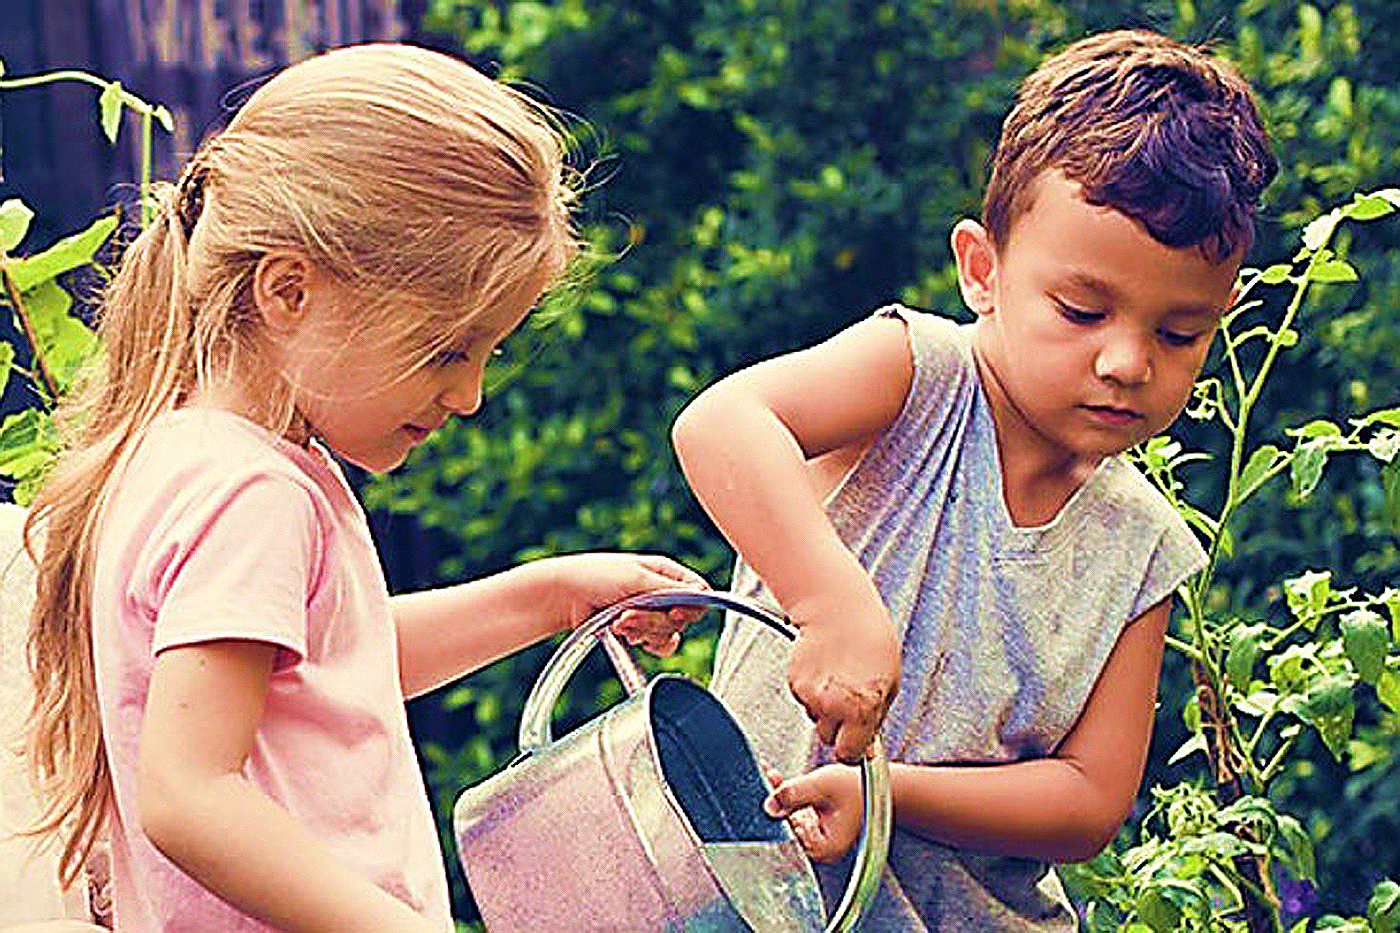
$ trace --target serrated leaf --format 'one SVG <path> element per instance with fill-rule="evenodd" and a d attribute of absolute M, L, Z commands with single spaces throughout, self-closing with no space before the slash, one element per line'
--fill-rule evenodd
<path fill-rule="evenodd" d="M 1285 264 L 1275 264 L 1268 267 L 1261 272 L 1259 276 L 1259 280 L 1262 284 L 1271 285 L 1280 284 L 1288 280 L 1292 272 L 1292 266 Z"/>
<path fill-rule="evenodd" d="M 27 291 L 44 281 L 91 262 L 98 251 L 109 238 L 114 230 L 117 222 L 115 216 L 107 216 L 96 221 L 86 229 L 59 240 L 47 249 L 35 255 L 8 263 L 8 269 L 17 288 L 22 292 Z"/>
<path fill-rule="evenodd" d="M 102 128 L 109 141 L 115 143 L 119 131 L 123 102 L 122 87 L 120 82 L 114 81 L 106 85 L 100 96 L 98 103 Z"/>
<path fill-rule="evenodd" d="M 1385 663 L 1390 644 L 1390 638 L 1387 624 L 1379 614 L 1368 609 L 1357 609 L 1343 616 L 1339 621 L 1346 656 L 1363 680 L 1374 685 L 1385 670 Z"/>
<path fill-rule="evenodd" d="M 20 244 L 27 232 L 34 213 L 24 202 L 18 199 L 6 199 L 0 206 L 0 253 L 8 253 Z"/>

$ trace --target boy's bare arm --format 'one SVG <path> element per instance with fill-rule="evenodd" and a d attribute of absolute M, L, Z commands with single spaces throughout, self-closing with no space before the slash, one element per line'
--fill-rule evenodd
<path fill-rule="evenodd" d="M 252 641 L 221 641 L 164 650 L 155 661 L 140 745 L 139 797 L 143 829 L 154 845 L 175 864 L 236 908 L 291 933 L 341 933 L 393 931 L 429 933 L 433 928 L 427 919 L 349 868 L 323 843 L 245 777 L 242 770 L 262 717 L 275 646 Z"/>
<path fill-rule="evenodd" d="M 858 759 L 876 731 L 897 685 L 899 647 L 891 622 L 868 575 L 838 536 L 822 508 L 825 490 L 816 488 L 807 461 L 822 454 L 866 448 L 899 414 L 912 380 L 912 361 L 903 322 L 892 319 L 868 319 L 815 347 L 772 359 L 725 378 L 698 396 L 678 417 L 673 432 L 674 445 L 692 490 L 721 531 L 759 576 L 800 631 L 788 675 L 794 694 L 816 722 L 818 732 L 844 762 Z"/>
<path fill-rule="evenodd" d="M 1123 631 L 1076 725 L 1051 757 L 1001 765 L 977 766 L 891 765 L 896 820 L 901 827 L 958 848 L 1056 861 L 1077 861 L 1095 856 L 1112 837 L 1131 808 L 1141 780 L 1152 726 L 1157 684 L 1170 599 L 1149 609 Z M 818 819 L 794 820 L 794 827 L 812 857 L 829 860 L 841 856 L 858 837 L 860 817 L 859 777 L 854 769 L 831 765 L 785 783 L 775 794 L 769 811 L 780 816 L 810 805 Z"/>

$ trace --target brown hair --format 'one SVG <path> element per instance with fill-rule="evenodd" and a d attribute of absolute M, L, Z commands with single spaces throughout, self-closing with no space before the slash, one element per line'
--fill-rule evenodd
<path fill-rule="evenodd" d="M 984 200 L 983 220 L 997 246 L 1004 246 L 1014 220 L 1031 207 L 1036 179 L 1053 168 L 1080 185 L 1087 203 L 1110 207 L 1141 223 L 1156 240 L 1169 247 L 1199 246 L 1206 257 L 1218 262 L 1251 245 L 1257 200 L 1278 169 L 1248 85 L 1233 66 L 1199 49 L 1146 30 L 1121 30 L 1080 39 L 1045 61 L 1023 82 L 991 160 L 991 176 Z"/>
<path fill-rule="evenodd" d="M 58 420 L 67 434 L 65 453 L 31 507 L 26 540 L 40 543 L 38 590 L 28 645 L 36 692 L 27 745 L 32 767 L 45 790 L 46 810 L 34 834 L 63 836 L 61 874 L 71 882 L 102 828 L 112 793 L 96 698 L 93 666 L 91 584 L 99 521 L 114 480 L 143 430 L 155 417 L 230 379 L 258 379 L 268 403 L 259 420 L 280 434 L 296 423 L 291 388 L 267 372 L 263 335 L 251 302 L 250 282 L 259 259 L 273 250 L 297 250 L 367 298 L 345 309 L 350 339 L 380 341 L 412 365 L 457 342 L 469 324 L 524 278 L 556 280 L 579 248 L 569 217 L 572 198 L 559 131 L 542 107 L 447 55 L 402 45 L 363 45 L 331 51 L 287 68 L 257 89 L 226 128 L 201 145 L 175 186 L 161 186 L 159 215 L 129 245 L 102 302 L 98 330 L 101 352 L 82 389 L 61 406 Z"/>

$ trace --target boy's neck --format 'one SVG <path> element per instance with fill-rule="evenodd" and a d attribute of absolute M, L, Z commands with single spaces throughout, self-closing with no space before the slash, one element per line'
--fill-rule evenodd
<path fill-rule="evenodd" d="M 992 415 L 1004 503 L 1013 524 L 1019 527 L 1034 527 L 1052 522 L 1068 501 L 1095 471 L 1103 458 L 1082 456 L 1066 450 L 1038 432 L 1003 389 L 994 371 L 974 344 L 974 357 L 980 382 Z"/>

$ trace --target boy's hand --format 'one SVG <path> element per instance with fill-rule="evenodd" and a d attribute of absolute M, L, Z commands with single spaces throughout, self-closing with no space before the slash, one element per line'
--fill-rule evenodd
<path fill-rule="evenodd" d="M 878 597 L 864 600 L 864 607 L 857 607 L 852 600 L 820 619 L 810 615 L 806 624 L 799 623 L 799 633 L 792 652 L 788 676 L 790 690 L 814 722 L 821 742 L 831 745 L 838 761 L 855 765 L 864 757 L 880 726 L 897 689 L 900 669 L 900 646 L 892 622 Z"/>
<path fill-rule="evenodd" d="M 765 812 L 776 818 L 786 818 L 810 859 L 821 862 L 831 862 L 841 859 L 859 838 L 864 814 L 860 772 L 846 765 L 827 765 L 786 782 L 766 763 L 763 767 L 765 776 L 775 788 L 763 805 Z"/>

